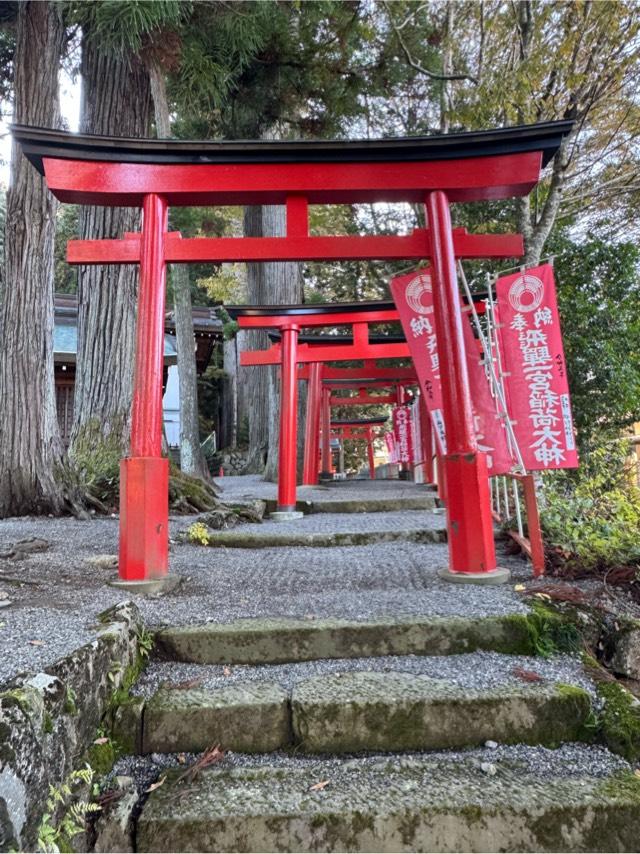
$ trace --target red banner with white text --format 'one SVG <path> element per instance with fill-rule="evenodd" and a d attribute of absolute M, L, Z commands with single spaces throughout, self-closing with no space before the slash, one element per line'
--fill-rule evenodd
<path fill-rule="evenodd" d="M 507 380 L 506 385 L 507 403 L 515 434 L 527 470 L 543 470 L 578 467 L 578 460 L 552 265 L 547 264 L 498 279 L 496 284 L 499 337 Z"/>
<path fill-rule="evenodd" d="M 397 463 L 398 459 L 394 433 L 387 431 L 384 435 L 385 442 L 387 447 L 388 457 L 390 463 Z"/>
<path fill-rule="evenodd" d="M 421 391 L 423 395 L 432 421 L 440 453 L 446 453 L 446 442 L 442 402 L 438 354 L 433 309 L 431 277 L 428 269 L 424 268 L 403 276 L 392 279 L 390 283 L 391 292 L 395 302 L 416 371 Z"/>
<path fill-rule="evenodd" d="M 407 405 L 398 405 L 393 407 L 392 414 L 393 429 L 397 454 L 397 461 L 401 463 L 412 463 L 414 460 L 411 407 Z"/>
<path fill-rule="evenodd" d="M 443 413 L 438 352 L 433 311 L 433 300 L 431 278 L 428 267 L 413 273 L 392 279 L 390 286 L 412 357 L 420 385 L 434 428 L 440 452 L 446 454 L 446 439 Z M 476 431 L 480 449 L 487 454 L 487 465 L 491 475 L 503 474 L 512 470 L 514 462 L 508 448 L 504 420 L 500 418 L 497 405 L 491 393 L 489 382 L 481 363 L 479 347 L 472 330 L 471 319 L 465 311 L 463 319 L 467 364 Z"/>

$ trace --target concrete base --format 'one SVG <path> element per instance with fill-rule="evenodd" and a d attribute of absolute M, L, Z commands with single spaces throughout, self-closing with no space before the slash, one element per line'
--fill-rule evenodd
<path fill-rule="evenodd" d="M 137 581 L 127 581 L 119 579 L 107 582 L 110 586 L 122 589 L 134 594 L 151 597 L 163 595 L 175 589 L 181 584 L 183 580 L 182 576 L 168 575 L 160 578 Z"/>
<path fill-rule="evenodd" d="M 269 514 L 269 520 L 276 522 L 285 522 L 298 520 L 303 518 L 305 514 L 300 511 L 275 511 Z"/>
<path fill-rule="evenodd" d="M 453 572 L 448 568 L 444 568 L 438 571 L 439 577 L 449 582 L 463 584 L 496 585 L 509 582 L 511 575 L 509 570 L 505 568 L 497 568 L 494 570 L 481 573 L 475 573 Z"/>

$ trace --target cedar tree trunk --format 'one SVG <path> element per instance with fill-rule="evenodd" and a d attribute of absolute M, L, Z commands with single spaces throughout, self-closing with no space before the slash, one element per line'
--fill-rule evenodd
<path fill-rule="evenodd" d="M 12 151 L 10 188 L 7 195 L 5 288 L 0 316 L 0 510 L 0 516 L 64 512 L 67 507 L 68 488 L 63 484 L 62 451 L 56 408 L 53 356 L 54 304 L 53 299 L 55 223 L 57 204 L 46 188 L 45 181 L 28 162 L 14 142 Z M 58 73 L 65 34 L 59 4 L 46 2 L 21 2 L 18 7 L 14 76 L 15 96 L 14 119 L 17 123 L 59 128 Z"/>
<path fill-rule="evenodd" d="M 80 266 L 78 278 L 78 343 L 73 428 L 70 455 L 81 468 L 113 466 L 129 451 L 135 348 L 138 278 L 136 265 Z M 82 47 L 82 93 L 81 132 L 138 137 L 148 136 L 150 125 L 150 94 L 148 74 L 140 61 L 131 56 L 124 57 L 103 53 L 98 42 L 86 32 Z M 82 239 L 121 238 L 125 232 L 139 231 L 141 218 L 139 209 L 84 206 L 80 213 L 80 232 Z"/>
<path fill-rule="evenodd" d="M 180 468 L 184 473 L 208 479 L 210 475 L 204 455 L 201 449 L 198 407 L 196 351 L 188 264 L 173 264 L 170 268 L 174 299 L 179 390 L 180 444 Z M 148 64 L 157 138 L 171 138 L 170 118 L 164 71 L 155 61 Z"/>

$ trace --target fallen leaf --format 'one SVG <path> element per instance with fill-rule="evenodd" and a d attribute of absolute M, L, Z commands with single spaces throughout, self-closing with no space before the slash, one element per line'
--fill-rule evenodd
<path fill-rule="evenodd" d="M 551 596 L 545 593 L 539 592 L 535 592 L 535 597 L 540 599 L 544 601 L 551 601 Z"/>
<path fill-rule="evenodd" d="M 640 769 L 636 769 L 634 772 L 634 776 L 640 778 Z"/>
<path fill-rule="evenodd" d="M 527 587 L 523 584 L 518 584 L 514 586 L 514 591 L 519 592 L 521 592 L 525 590 L 526 588 Z"/>
<path fill-rule="evenodd" d="M 146 791 L 146 793 L 150 793 L 154 791 L 164 784 L 164 783 L 166 779 L 166 775 L 163 775 L 157 782 L 152 784 Z"/>
<path fill-rule="evenodd" d="M 186 762 L 186 755 L 183 753 L 181 753 L 177 755 L 177 760 L 179 764 L 184 765 Z"/>
<path fill-rule="evenodd" d="M 101 737 L 93 741 L 94 745 L 100 745 L 108 743 L 109 739 L 106 737 Z"/>
<path fill-rule="evenodd" d="M 544 681 L 543 677 L 537 673 L 520 667 L 517 667 L 512 670 L 512 674 L 525 681 L 532 682 L 539 682 Z"/>
<path fill-rule="evenodd" d="M 328 785 L 330 781 L 328 780 L 318 782 L 310 787 L 310 791 L 319 791 L 324 790 L 324 788 Z"/>
<path fill-rule="evenodd" d="M 45 646 L 44 641 L 40 640 L 31 640 L 27 642 L 30 643 L 28 644 L 35 646 Z"/>
<path fill-rule="evenodd" d="M 230 676 L 232 672 L 231 668 L 227 666 L 224 666 L 223 669 L 223 675 L 226 677 Z"/>

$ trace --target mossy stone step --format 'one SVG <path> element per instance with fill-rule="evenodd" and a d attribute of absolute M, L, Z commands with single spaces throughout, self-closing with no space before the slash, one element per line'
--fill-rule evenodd
<path fill-rule="evenodd" d="M 294 686 L 291 697 L 274 682 L 246 682 L 216 689 L 159 690 L 144 709 L 142 742 L 144 752 L 198 752 L 214 744 L 239 752 L 266 752 L 296 746 L 301 752 L 338 754 L 365 751 L 435 750 L 479 746 L 489 739 L 505 744 L 520 743 L 553 746 L 565 741 L 580 740 L 591 711 L 591 697 L 582 688 L 562 685 L 501 686 L 491 690 L 471 691 L 451 683 L 419 675 L 400 672 L 351 672 L 306 678 Z"/>
<path fill-rule="evenodd" d="M 640 781 L 630 771 L 579 776 L 563 773 L 562 762 L 550 759 L 543 778 L 529 769 L 526 761 L 502 762 L 495 776 L 486 776 L 473 758 L 454 759 L 405 756 L 401 758 L 306 762 L 302 760 L 206 770 L 194 782 L 176 781 L 179 772 L 170 772 L 164 784 L 151 793 L 137 822 L 136 851 L 271 852 L 374 852 L 539 851 L 543 852 L 636 851 L 640 833 Z"/>
<path fill-rule="evenodd" d="M 161 689 L 145 705 L 143 720 L 142 740 L 143 752 L 200 752 L 216 744 L 241 752 L 270 752 L 281 748 L 291 742 L 289 695 L 279 684 L 271 682 L 249 682 L 209 691 L 198 689 Z"/>
<path fill-rule="evenodd" d="M 536 655 L 536 636 L 529 614 L 515 614 L 491 617 L 443 617 L 423 616 L 373 619 L 366 621 L 326 618 L 310 620 L 290 618 L 243 619 L 228 623 L 169 627 L 156 633 L 156 654 L 171 660 L 204 664 L 271 664 L 322 659 L 362 658 L 392 655 L 449 655 L 482 650 L 525 655 Z"/>
<path fill-rule="evenodd" d="M 362 513 L 391 512 L 421 510 L 433 510 L 436 505 L 436 494 L 432 492 L 426 492 L 422 495 L 399 497 L 357 498 L 336 498 L 317 500 L 298 500 L 296 509 L 307 514 L 332 513 L 343 513 L 347 514 Z M 267 511 L 271 512 L 277 509 L 277 501 L 270 498 L 267 502 Z"/>
<path fill-rule="evenodd" d="M 206 543 L 208 547 L 218 547 L 248 549 L 262 549 L 284 547 L 303 547 L 318 548 L 358 546 L 389 542 L 411 542 L 425 544 L 442 543 L 447 541 L 447 532 L 445 527 L 423 528 L 416 528 L 379 530 L 318 532 L 290 531 L 281 534 L 277 531 L 240 529 L 210 532 Z"/>
<path fill-rule="evenodd" d="M 469 690 L 447 682 L 409 673 L 353 672 L 321 676 L 306 680 L 294 687 L 292 695 L 292 721 L 294 738 L 304 752 L 321 753 L 346 753 L 364 751 L 438 750 L 483 745 L 488 739 L 507 744 L 520 743 L 555 746 L 565 741 L 581 740 L 591 712 L 591 698 L 584 689 L 567 685 L 500 686 L 491 690 Z"/>

